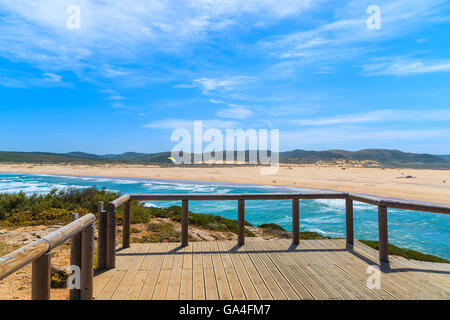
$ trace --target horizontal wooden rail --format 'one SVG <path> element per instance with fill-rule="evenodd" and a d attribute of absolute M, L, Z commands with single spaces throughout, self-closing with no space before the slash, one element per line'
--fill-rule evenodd
<path fill-rule="evenodd" d="M 81 218 L 39 239 L 0 258 L 0 280 L 23 267 L 34 260 L 47 253 L 59 245 L 68 240 L 76 234 L 80 232 L 95 221 L 95 216 L 92 214 L 87 214 Z"/>
<path fill-rule="evenodd" d="M 302 193 L 279 193 L 237 194 L 162 194 L 140 195 L 131 195 L 131 201 L 151 201 L 192 200 L 205 201 L 212 200 L 216 201 L 221 200 L 281 200 L 304 199 L 343 199 L 347 197 L 347 193 L 331 192 L 315 192 L 313 193 L 306 192 Z"/>
<path fill-rule="evenodd" d="M 32 262 L 32 299 L 45 300 L 49 299 L 50 295 L 50 274 L 51 258 L 50 251 L 70 239 L 74 239 L 81 233 L 84 244 L 80 246 L 78 242 L 71 243 L 71 253 L 85 257 L 80 266 L 84 274 L 80 274 L 84 289 L 81 293 L 81 299 L 92 299 L 92 279 L 93 267 L 92 269 L 94 246 L 93 247 L 94 236 L 93 225 L 96 217 L 92 214 L 88 214 L 39 239 L 0 258 L 0 280 L 20 269 L 26 265 Z M 71 294 L 72 298 L 77 295 Z M 76 213 L 73 217 L 77 217 Z"/>
<path fill-rule="evenodd" d="M 439 203 L 410 200 L 391 198 L 360 194 L 349 193 L 348 197 L 353 200 L 379 206 L 409 210 L 429 212 L 446 214 L 450 214 L 450 204 L 443 204 Z"/>
<path fill-rule="evenodd" d="M 110 207 L 114 207 L 115 210 L 127 202 L 130 201 L 131 195 L 124 195 L 117 199 L 109 203 L 108 202 L 107 209 Z"/>

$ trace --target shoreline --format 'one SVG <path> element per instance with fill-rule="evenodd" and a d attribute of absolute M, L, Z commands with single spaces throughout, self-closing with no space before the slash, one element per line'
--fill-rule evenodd
<path fill-rule="evenodd" d="M 177 183 L 214 184 L 283 188 L 289 189 L 294 188 L 324 190 L 370 194 L 380 196 L 441 203 L 449 203 L 450 195 L 450 170 L 396 169 L 303 165 L 281 165 L 277 174 L 272 176 L 266 176 L 260 175 L 259 167 L 201 167 L 197 168 L 163 167 L 152 165 L 112 164 L 105 165 L 45 164 L 38 164 L 18 163 L 14 164 L 0 164 L 0 173 L 35 174 L 121 179 L 149 179 Z"/>

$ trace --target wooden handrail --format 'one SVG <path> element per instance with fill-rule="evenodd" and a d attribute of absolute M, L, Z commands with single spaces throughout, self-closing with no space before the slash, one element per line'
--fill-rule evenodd
<path fill-rule="evenodd" d="M 335 192 L 313 192 L 291 193 L 258 193 L 254 194 L 250 193 L 246 194 L 146 194 L 134 194 L 130 195 L 132 201 L 160 201 L 183 200 L 208 201 L 209 200 L 280 200 L 303 199 L 343 199 L 347 197 L 347 193 Z"/>
<path fill-rule="evenodd" d="M 348 193 L 348 197 L 353 200 L 379 206 L 409 210 L 429 212 L 446 214 L 450 214 L 450 204 L 446 204 L 430 202 L 419 201 L 402 199 L 383 197 L 361 194 Z"/>
<path fill-rule="evenodd" d="M 116 210 L 124 204 L 123 221 L 123 248 L 130 247 L 130 226 L 131 222 L 130 213 L 131 208 L 130 201 L 182 201 L 181 239 L 183 245 L 187 245 L 188 239 L 188 201 L 238 201 L 238 245 L 244 245 L 245 220 L 245 200 L 292 200 L 293 236 L 293 244 L 299 244 L 299 213 L 298 200 L 303 199 L 345 199 L 346 215 L 346 236 L 347 244 L 351 246 L 354 242 L 353 217 L 353 200 L 378 206 L 379 216 L 379 231 L 380 261 L 387 261 L 387 246 L 388 242 L 387 223 L 387 208 L 394 208 L 439 213 L 450 214 L 450 204 L 446 204 L 390 198 L 371 195 L 323 190 L 316 190 L 293 193 L 257 193 L 235 194 L 138 194 L 124 195 L 108 204 L 106 217 L 99 226 L 99 230 L 107 230 L 100 242 L 107 244 L 98 251 L 100 261 L 106 260 L 105 268 L 115 268 L 116 228 Z"/>
<path fill-rule="evenodd" d="M 32 277 L 33 281 L 32 299 L 49 299 L 50 265 L 50 252 L 56 247 L 80 233 L 83 233 L 83 239 L 85 239 L 86 244 L 89 243 L 89 247 L 84 246 L 79 248 L 81 252 L 87 257 L 91 257 L 94 249 L 92 243 L 94 238 L 93 225 L 96 217 L 92 214 L 88 214 L 80 218 L 43 237 L 0 258 L 0 280 L 15 272 L 31 262 L 33 263 L 33 273 Z M 82 298 L 92 298 L 91 288 L 92 286 L 92 278 L 91 283 L 84 281 L 87 293 L 81 294 Z M 92 267 L 92 262 L 87 261 L 84 265 L 89 267 L 82 268 L 85 274 L 83 278 L 89 277 L 89 273 L 93 272 Z M 91 229 L 85 234 L 85 229 Z"/>

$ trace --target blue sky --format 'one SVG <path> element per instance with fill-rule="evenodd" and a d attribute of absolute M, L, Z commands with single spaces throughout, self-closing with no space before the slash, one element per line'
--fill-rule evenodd
<path fill-rule="evenodd" d="M 205 126 L 224 130 L 228 128 L 280 129 L 280 150 L 301 149 L 323 150 L 332 149 L 392 148 L 405 151 L 450 154 L 450 2 L 441 0 L 344 1 L 308 0 L 228 0 L 130 1 L 0 0 L 0 150 L 66 152 L 118 153 L 127 151 L 154 152 L 171 150 L 175 143 L 170 141 L 172 130 L 182 127 L 190 128 L 194 120 L 203 120 Z M 369 29 L 366 24 L 370 4 L 380 7 L 381 29 Z M 69 29 L 67 7 L 78 4 L 80 11 L 80 29 Z"/>

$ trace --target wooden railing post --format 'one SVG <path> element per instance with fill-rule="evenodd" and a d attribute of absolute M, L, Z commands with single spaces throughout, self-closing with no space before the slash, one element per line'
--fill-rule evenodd
<path fill-rule="evenodd" d="M 81 300 L 91 300 L 93 297 L 93 269 L 94 247 L 94 225 L 92 224 L 86 228 L 81 232 L 82 236 L 82 249 L 81 282 Z"/>
<path fill-rule="evenodd" d="M 32 300 L 50 300 L 50 287 L 51 265 L 51 254 L 52 253 L 48 252 L 32 262 Z"/>
<path fill-rule="evenodd" d="M 299 244 L 300 240 L 300 236 L 299 231 L 300 233 L 299 214 L 299 199 L 292 199 L 292 229 L 293 243 L 295 244 Z"/>
<path fill-rule="evenodd" d="M 123 216 L 123 248 L 129 248 L 130 246 L 130 233 L 131 221 L 130 217 L 131 211 L 131 201 L 129 200 L 124 203 Z"/>
<path fill-rule="evenodd" d="M 380 261 L 384 262 L 388 262 L 388 235 L 387 214 L 387 207 L 383 206 L 379 206 L 378 209 L 378 214 L 379 236 L 379 257 Z"/>
<path fill-rule="evenodd" d="M 75 266 L 81 269 L 81 258 L 82 238 L 81 233 L 79 233 L 72 237 L 70 242 L 71 246 L 70 251 L 70 264 L 71 266 Z M 73 289 L 69 289 L 69 300 L 80 300 L 80 289 L 74 288 Z M 78 219 L 80 214 L 76 213 L 72 213 L 72 221 L 74 221 Z"/>
<path fill-rule="evenodd" d="M 106 246 L 107 240 L 107 213 L 104 209 L 104 203 L 99 201 L 98 212 L 98 245 L 97 258 L 98 270 L 102 270 L 106 269 L 106 257 L 107 255 L 106 250 L 107 244 Z"/>
<path fill-rule="evenodd" d="M 354 236 L 353 215 L 353 200 L 347 197 L 346 200 L 346 241 L 348 245 L 353 245 L 354 243 Z"/>
<path fill-rule="evenodd" d="M 115 205 L 111 203 L 107 205 L 107 226 L 106 235 L 107 233 L 106 242 L 106 267 L 110 269 L 115 268 L 116 240 L 116 210 Z"/>
<path fill-rule="evenodd" d="M 182 200 L 182 214 L 181 219 L 182 227 L 181 225 L 182 241 L 182 246 L 187 246 L 188 244 L 188 200 Z"/>
<path fill-rule="evenodd" d="M 242 247 L 245 243 L 245 200 L 239 198 L 238 203 L 238 245 Z"/>

